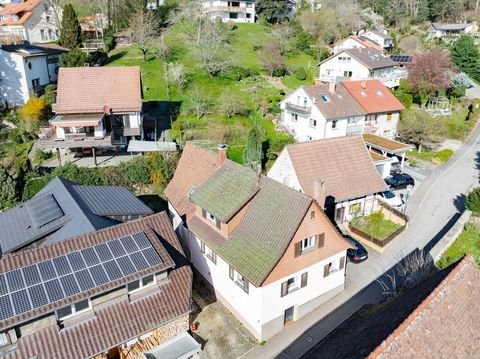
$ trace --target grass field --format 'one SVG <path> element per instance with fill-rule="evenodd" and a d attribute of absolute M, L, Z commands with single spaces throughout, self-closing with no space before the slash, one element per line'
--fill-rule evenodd
<path fill-rule="evenodd" d="M 441 269 L 445 268 L 461 259 L 465 254 L 471 254 L 479 265 L 480 263 L 480 229 L 477 224 L 467 223 L 462 233 L 456 240 L 447 250 L 442 256 L 436 265 Z"/>
<path fill-rule="evenodd" d="M 177 129 L 176 133 L 185 132 L 187 139 L 209 139 L 218 141 L 222 140 L 229 145 L 229 157 L 238 162 L 242 162 L 242 155 L 247 133 L 255 124 L 248 115 L 237 115 L 230 119 L 218 112 L 219 97 L 226 92 L 234 94 L 245 102 L 247 112 L 255 113 L 259 104 L 266 103 L 271 113 L 278 113 L 278 105 L 287 92 L 303 85 L 312 84 L 316 71 L 316 63 L 314 58 L 297 50 L 285 58 L 291 74 L 282 78 L 280 84 L 287 89 L 281 89 L 269 82 L 262 67 L 260 47 L 273 40 L 268 27 L 258 24 L 238 24 L 228 35 L 230 48 L 229 53 L 230 62 L 233 68 L 254 71 L 260 74 L 248 77 L 238 81 L 228 72 L 212 77 L 201 66 L 194 56 L 194 48 L 195 44 L 182 25 L 178 24 L 171 27 L 165 36 L 165 42 L 171 52 L 168 63 L 179 63 L 184 66 L 188 83 L 186 88 L 179 88 L 173 85 L 167 86 L 165 75 L 166 63 L 152 55 L 145 63 L 139 50 L 134 47 L 116 49 L 112 51 L 107 66 L 127 66 L 140 65 L 142 74 L 143 94 L 145 100 L 177 101 L 181 103 L 180 115 L 172 125 Z M 188 111 L 190 104 L 188 93 L 193 86 L 199 87 L 204 95 L 212 101 L 211 114 L 198 119 Z M 265 135 L 265 140 L 270 142 L 289 141 L 284 134 L 278 134 L 270 120 L 257 120 Z M 293 73 L 300 65 L 307 71 L 307 79 L 303 81 L 296 79 Z"/>

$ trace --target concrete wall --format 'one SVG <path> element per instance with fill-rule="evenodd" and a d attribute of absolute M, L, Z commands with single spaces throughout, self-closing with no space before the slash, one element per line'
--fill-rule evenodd
<path fill-rule="evenodd" d="M 369 78 L 369 69 L 362 64 L 358 61 L 349 55 L 345 53 L 338 53 L 336 56 L 321 64 L 319 72 L 322 79 L 326 78 L 331 77 L 332 79 L 336 77 L 343 77 L 345 71 L 352 71 L 352 76 L 349 80 L 363 80 Z M 338 57 L 346 57 L 351 58 L 349 62 L 340 61 Z"/>
<path fill-rule="evenodd" d="M 26 76 L 26 69 L 27 69 L 22 57 L 13 54 L 0 49 L 0 79 L 1 77 L 0 86 L 0 100 L 1 102 L 0 107 L 2 107 L 6 104 L 11 107 L 21 106 L 29 99 L 29 89 Z"/>

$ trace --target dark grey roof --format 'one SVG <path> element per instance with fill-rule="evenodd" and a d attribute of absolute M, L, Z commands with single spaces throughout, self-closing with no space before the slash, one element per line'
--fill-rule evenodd
<path fill-rule="evenodd" d="M 22 57 L 31 57 L 52 55 L 66 53 L 69 50 L 54 44 L 41 44 L 34 45 L 26 44 L 24 45 L 1 45 L 0 49 L 10 53 L 14 53 Z"/>
<path fill-rule="evenodd" d="M 432 25 L 435 29 L 440 30 L 448 31 L 463 30 L 469 26 L 473 25 L 469 23 L 456 23 L 452 24 L 440 23 L 432 23 Z"/>
<path fill-rule="evenodd" d="M 55 242 L 117 224 L 120 222 L 104 216 L 109 215 L 123 216 L 128 214 L 137 215 L 148 215 L 153 213 L 149 208 L 124 188 L 118 187 L 98 186 L 93 191 L 91 186 L 82 186 L 58 177 L 52 180 L 36 195 L 31 199 L 19 205 L 0 214 L 0 229 L 2 233 L 0 240 L 0 255 L 16 251 L 41 239 L 43 244 Z M 43 207 L 48 210 L 49 216 L 43 217 L 31 209 Z M 131 208 L 133 212 L 127 213 L 127 208 Z M 92 198 L 93 192 L 96 198 Z"/>
<path fill-rule="evenodd" d="M 343 51 L 349 54 L 357 60 L 372 70 L 375 69 L 395 66 L 397 64 L 393 60 L 387 57 L 380 52 L 374 49 L 367 48 L 365 49 L 346 49 Z"/>

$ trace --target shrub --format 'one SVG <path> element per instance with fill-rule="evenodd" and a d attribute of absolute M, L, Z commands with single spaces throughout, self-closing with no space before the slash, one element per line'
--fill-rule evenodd
<path fill-rule="evenodd" d="M 43 163 L 44 161 L 49 159 L 53 157 L 53 153 L 51 152 L 47 152 L 40 150 L 42 149 L 37 149 L 34 155 L 33 162 L 34 160 L 34 163 L 39 165 Z"/>
<path fill-rule="evenodd" d="M 448 161 L 453 155 L 453 150 L 449 149 L 445 149 L 436 153 L 434 157 L 432 158 L 432 162 L 436 164 L 442 164 L 448 162 Z"/>
<path fill-rule="evenodd" d="M 301 80 L 301 81 L 306 80 L 307 76 L 305 69 L 303 67 L 299 67 L 295 72 L 295 75 L 296 79 Z"/>
<path fill-rule="evenodd" d="M 115 39 L 112 33 L 110 33 L 106 35 L 104 39 L 104 46 L 106 53 L 108 53 L 115 48 Z"/>
<path fill-rule="evenodd" d="M 145 157 L 138 156 L 130 160 L 122 163 L 118 166 L 119 172 L 123 174 L 129 186 L 132 187 L 137 184 L 145 185 L 150 183 L 150 171 L 148 163 Z"/>
<path fill-rule="evenodd" d="M 277 68 L 272 71 L 272 76 L 275 77 L 282 77 L 286 75 L 287 73 L 287 69 L 284 67 L 280 67 L 282 68 Z"/>
<path fill-rule="evenodd" d="M 45 89 L 43 97 L 46 102 L 48 105 L 52 105 L 56 100 L 56 94 L 57 86 L 54 84 L 50 84 L 46 86 Z"/>
<path fill-rule="evenodd" d="M 467 195 L 466 200 L 466 208 L 471 211 L 476 215 L 480 214 L 480 187 L 476 187 Z"/>

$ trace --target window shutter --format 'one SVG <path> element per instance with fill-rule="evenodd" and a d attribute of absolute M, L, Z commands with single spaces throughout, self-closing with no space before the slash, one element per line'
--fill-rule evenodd
<path fill-rule="evenodd" d="M 215 265 L 217 262 L 217 257 L 216 252 L 212 251 L 212 261 Z"/>
<path fill-rule="evenodd" d="M 216 219 L 216 226 L 219 230 L 221 228 L 221 224 L 220 220 L 216 218 L 215 221 Z"/>
<path fill-rule="evenodd" d="M 294 256 L 297 257 L 301 255 L 301 242 L 299 242 L 295 244 L 295 251 Z"/>
<path fill-rule="evenodd" d="M 321 234 L 316 236 L 317 244 L 317 248 L 320 248 L 324 246 L 325 238 L 325 233 L 323 233 Z"/>
<path fill-rule="evenodd" d="M 206 210 L 202 208 L 202 217 L 205 218 L 206 218 Z"/>
<path fill-rule="evenodd" d="M 243 288 L 246 293 L 248 294 L 249 292 L 249 281 L 244 278 L 244 288 Z"/>
<path fill-rule="evenodd" d="M 308 277 L 308 272 L 304 272 L 306 273 L 302 273 L 301 280 L 301 288 L 305 287 L 307 285 Z"/>
<path fill-rule="evenodd" d="M 340 258 L 340 270 L 342 270 L 345 266 L 345 257 L 341 257 L 343 258 Z"/>
<path fill-rule="evenodd" d="M 287 295 L 287 286 L 288 282 L 286 281 L 281 284 L 281 297 L 285 297 L 283 296 Z"/>
<path fill-rule="evenodd" d="M 201 244 L 201 253 L 203 253 L 204 255 L 205 251 L 205 245 L 202 241 Z"/>
<path fill-rule="evenodd" d="M 329 264 L 326 264 L 324 267 L 324 278 L 328 276 L 329 274 Z"/>
<path fill-rule="evenodd" d="M 234 280 L 234 270 L 232 266 L 229 266 L 229 276 L 231 280 Z"/>

